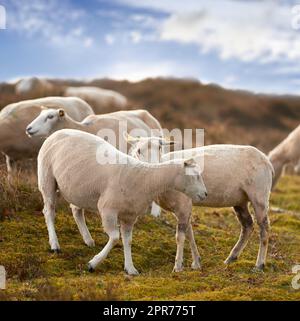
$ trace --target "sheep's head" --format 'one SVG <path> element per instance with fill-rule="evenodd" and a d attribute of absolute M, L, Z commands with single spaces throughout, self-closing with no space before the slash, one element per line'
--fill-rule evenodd
<path fill-rule="evenodd" d="M 201 173 L 201 169 L 197 162 L 193 159 L 184 160 L 183 163 L 184 169 L 184 173 L 183 177 L 179 178 L 179 182 L 178 183 L 182 192 L 188 196 L 192 199 L 193 203 L 198 203 L 204 200 L 207 196 L 207 191 Z"/>
<path fill-rule="evenodd" d="M 46 137 L 50 135 L 55 131 L 59 129 L 60 129 L 61 121 L 64 119 L 65 115 L 65 111 L 62 109 L 55 109 L 42 107 L 42 110 L 39 116 L 36 118 L 27 126 L 26 131 L 27 135 L 31 137 L 34 136 L 41 136 Z"/>
<path fill-rule="evenodd" d="M 165 146 L 171 146 L 175 144 L 174 142 L 161 137 L 132 137 L 126 133 L 124 136 L 127 141 L 131 146 L 128 154 L 140 160 L 145 162 L 156 163 L 160 162 Z"/>

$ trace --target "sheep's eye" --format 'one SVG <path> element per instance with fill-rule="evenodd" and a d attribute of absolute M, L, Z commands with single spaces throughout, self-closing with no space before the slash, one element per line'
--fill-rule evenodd
<path fill-rule="evenodd" d="M 140 156 L 141 153 L 141 150 L 139 149 L 138 148 L 137 152 Z"/>
<path fill-rule="evenodd" d="M 53 115 L 49 115 L 48 118 L 49 119 L 53 119 L 54 116 Z"/>

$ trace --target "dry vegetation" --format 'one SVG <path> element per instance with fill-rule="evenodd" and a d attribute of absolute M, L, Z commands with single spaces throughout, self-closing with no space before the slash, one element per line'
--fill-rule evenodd
<path fill-rule="evenodd" d="M 219 209 L 193 208 L 195 237 L 203 259 L 203 271 L 192 271 L 189 267 L 192 260 L 186 243 L 185 272 L 178 274 L 171 273 L 175 255 L 175 220 L 169 212 L 157 220 L 150 216 L 143 216 L 136 225 L 133 242 L 133 256 L 136 266 L 142 274 L 137 277 L 128 277 L 122 272 L 123 254 L 121 243 L 113 249 L 107 260 L 91 275 L 86 270 L 86 264 L 104 245 L 107 240 L 98 215 L 87 213 L 88 226 L 96 242 L 96 249 L 88 248 L 83 243 L 67 204 L 61 199 L 58 204 L 57 231 L 63 253 L 56 255 L 49 252 L 47 232 L 42 213 L 42 201 L 36 185 L 36 177 L 28 171 L 20 173 L 13 183 L 7 182 L 5 169 L 3 165 L 0 174 L 0 264 L 6 267 L 8 275 L 8 289 L 0 292 L 0 300 L 197 300 L 300 300 L 300 292 L 291 288 L 292 266 L 300 262 L 300 187 L 300 177 L 292 176 L 283 177 L 272 196 L 271 205 L 285 209 L 282 213 L 270 213 L 272 229 L 266 273 L 256 273 L 252 271 L 256 257 L 258 245 L 257 228 L 240 260 L 228 268 L 222 264 L 239 235 L 239 224 L 230 209 Z M 268 151 L 297 126 L 300 118 L 299 97 L 275 97 L 228 91 L 213 85 L 205 86 L 192 80 L 182 81 L 168 79 L 149 79 L 139 83 L 119 82 L 107 80 L 95 80 L 91 84 L 117 90 L 129 97 L 133 107 L 146 106 L 167 128 L 206 128 L 206 143 L 250 143 Z M 1 85 L 0 90 L 0 107 L 17 100 L 11 85 Z"/>
<path fill-rule="evenodd" d="M 185 80 L 156 78 L 158 79 L 149 79 L 136 83 L 125 81 L 115 81 L 107 79 L 101 79 L 83 83 L 78 81 L 64 80 L 50 80 L 58 86 L 69 85 L 75 86 L 90 85 L 115 90 L 129 98 L 131 108 L 143 107 L 149 110 L 154 116 L 158 118 L 165 128 L 205 128 L 205 134 L 206 144 L 217 143 L 251 144 L 267 152 L 282 140 L 287 134 L 299 124 L 300 116 L 300 98 L 296 96 L 274 96 L 258 94 L 242 91 L 227 90 L 214 84 L 204 85 L 194 80 Z M 0 109 L 12 102 L 17 101 L 21 98 L 14 95 L 14 85 L 0 84 Z"/>

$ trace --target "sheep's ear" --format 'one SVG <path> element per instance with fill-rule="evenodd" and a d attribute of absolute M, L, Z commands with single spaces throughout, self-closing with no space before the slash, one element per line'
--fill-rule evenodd
<path fill-rule="evenodd" d="M 140 139 L 140 137 L 134 137 L 130 135 L 126 132 L 123 132 L 123 136 L 126 141 L 130 144 L 134 144 L 138 142 Z"/>
<path fill-rule="evenodd" d="M 64 117 L 65 115 L 65 111 L 63 109 L 59 109 L 58 113 L 59 115 L 59 117 Z"/>
<path fill-rule="evenodd" d="M 196 165 L 196 161 L 192 158 L 184 161 L 184 166 L 186 167 L 191 166 L 195 166 Z"/>
<path fill-rule="evenodd" d="M 41 108 L 43 110 L 47 110 L 49 108 L 47 107 L 42 105 Z"/>

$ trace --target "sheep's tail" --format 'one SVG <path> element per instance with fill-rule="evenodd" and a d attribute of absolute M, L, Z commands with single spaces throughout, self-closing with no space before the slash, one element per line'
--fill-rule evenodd
<path fill-rule="evenodd" d="M 272 178 L 276 177 L 275 176 L 275 170 L 269 158 L 267 156 L 267 163 L 270 169 L 272 174 Z"/>

